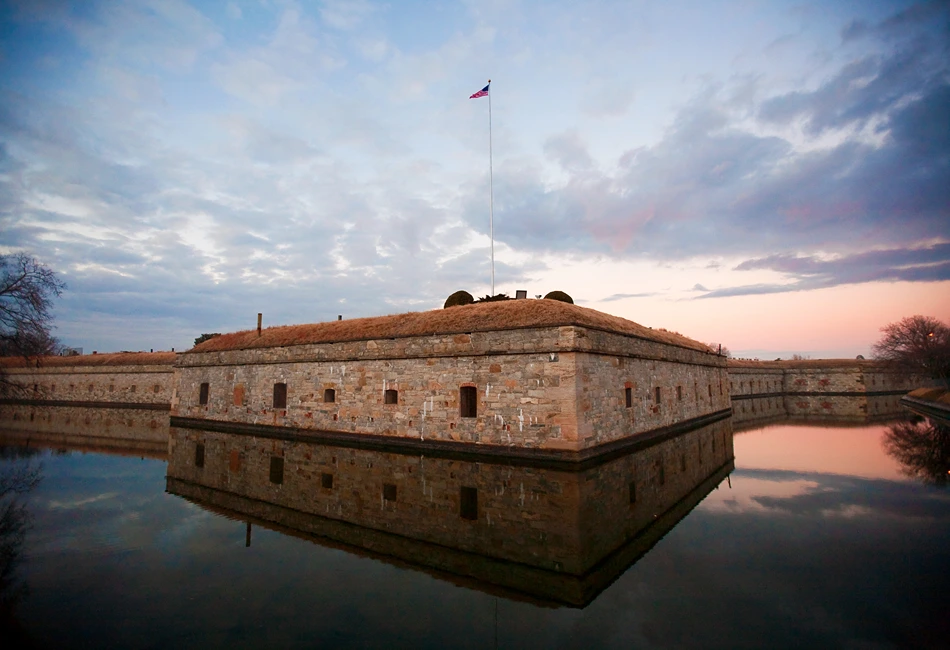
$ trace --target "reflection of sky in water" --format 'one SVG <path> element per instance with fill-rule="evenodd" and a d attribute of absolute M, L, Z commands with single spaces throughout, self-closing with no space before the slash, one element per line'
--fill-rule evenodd
<path fill-rule="evenodd" d="M 895 480 L 908 480 L 900 471 L 900 464 L 882 451 L 882 441 L 887 425 L 831 428 L 826 426 L 778 424 L 755 430 L 735 434 L 734 441 L 737 468 L 774 469 L 835 474 Z"/>
<path fill-rule="evenodd" d="M 31 590 L 18 615 L 34 636 L 54 647 L 414 647 L 492 647 L 497 633 L 498 647 L 937 647 L 949 634 L 944 579 L 950 572 L 950 493 L 905 480 L 888 468 L 888 458 L 874 458 L 862 472 L 849 473 L 850 459 L 824 458 L 812 440 L 823 435 L 830 451 L 839 448 L 831 438 L 843 432 L 856 456 L 883 455 L 878 427 L 856 429 L 814 429 L 800 435 L 768 429 L 765 434 L 745 433 L 735 436 L 736 471 L 714 491 L 651 550 L 584 610 L 544 608 L 494 597 L 409 569 L 254 527 L 251 548 L 245 548 L 245 523 L 220 517 L 164 492 L 165 462 L 89 454 L 43 455 L 45 481 L 29 498 L 35 520 L 22 570 Z"/>

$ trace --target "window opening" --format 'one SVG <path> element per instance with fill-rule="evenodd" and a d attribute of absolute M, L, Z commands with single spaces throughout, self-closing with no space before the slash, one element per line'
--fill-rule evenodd
<path fill-rule="evenodd" d="M 625 390 L 625 408 L 632 408 L 632 388 L 628 387 Z"/>
<path fill-rule="evenodd" d="M 204 466 L 205 447 L 203 443 L 197 443 L 195 450 L 195 466 L 198 468 L 203 468 Z"/>
<path fill-rule="evenodd" d="M 278 409 L 285 409 L 287 402 L 287 387 L 286 383 L 275 383 L 273 391 L 273 408 Z"/>
<path fill-rule="evenodd" d="M 209 400 L 209 383 L 205 382 L 200 384 L 199 393 L 199 405 L 207 405 Z"/>
<path fill-rule="evenodd" d="M 324 396 L 323 401 L 326 403 L 331 403 L 335 402 L 335 389 L 328 389 L 330 388 L 324 390 Z"/>
<path fill-rule="evenodd" d="M 398 404 L 398 391 L 393 389 L 387 389 L 384 393 L 384 404 Z"/>
<path fill-rule="evenodd" d="M 464 418 L 473 418 L 477 417 L 477 389 L 472 386 L 464 386 L 459 388 L 460 396 L 460 416 Z"/>
<path fill-rule="evenodd" d="M 383 497 L 385 501 L 391 501 L 395 502 L 397 495 L 397 487 L 393 484 L 383 484 Z"/>

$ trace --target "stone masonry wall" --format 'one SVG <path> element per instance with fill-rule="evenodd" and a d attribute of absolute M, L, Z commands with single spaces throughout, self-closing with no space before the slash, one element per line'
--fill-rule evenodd
<path fill-rule="evenodd" d="M 643 360 L 629 357 L 584 354 L 578 355 L 577 374 L 580 434 L 587 446 L 604 443 L 637 433 L 649 431 L 730 408 L 729 392 L 725 382 L 726 372 L 722 367 L 655 360 Z M 627 406 L 626 389 L 630 389 L 630 405 Z"/>
<path fill-rule="evenodd" d="M 914 388 L 917 382 L 915 378 L 893 372 L 872 362 L 857 361 L 849 363 L 816 360 L 803 362 L 796 367 L 794 363 L 787 363 L 787 367 L 775 367 L 767 362 L 758 367 L 746 361 L 740 365 L 730 364 L 729 377 L 733 403 L 733 416 L 737 424 L 783 416 L 798 419 L 819 419 L 855 421 L 887 417 L 899 413 L 899 395 Z"/>
<path fill-rule="evenodd" d="M 172 396 L 173 367 L 169 365 L 105 366 L 85 366 L 78 365 L 62 367 L 55 366 L 35 368 L 12 368 L 4 369 L 11 379 L 25 387 L 25 392 L 18 394 L 17 399 L 52 401 L 153 404 L 169 404 Z"/>
<path fill-rule="evenodd" d="M 660 417 L 629 418 L 623 407 L 627 381 L 646 387 L 656 381 L 669 381 L 671 387 L 688 382 L 691 387 L 715 382 L 718 391 L 725 363 L 719 356 L 659 343 L 570 326 L 437 336 L 181 355 L 171 413 L 176 416 L 263 425 L 513 446 L 577 450 L 729 407 L 725 395 L 693 401 L 683 415 L 666 408 Z M 477 394 L 477 417 L 461 417 L 460 388 L 475 387 Z M 274 384 L 287 385 L 286 408 L 274 408 Z M 623 359 L 624 371 L 604 375 L 602 371 L 618 358 Z M 200 404 L 201 385 L 207 383 L 208 404 Z M 386 391 L 398 391 L 396 404 L 386 402 Z M 578 434 L 578 403 L 586 409 L 580 420 L 583 433 Z M 327 389 L 334 391 L 334 402 L 323 401 Z"/>

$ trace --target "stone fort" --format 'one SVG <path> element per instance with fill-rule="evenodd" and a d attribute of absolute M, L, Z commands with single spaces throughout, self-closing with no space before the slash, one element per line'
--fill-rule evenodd
<path fill-rule="evenodd" d="M 167 445 L 169 426 L 382 448 L 400 447 L 576 462 L 617 451 L 627 445 L 660 438 L 731 415 L 736 425 L 780 418 L 864 420 L 895 413 L 899 397 L 916 386 L 913 379 L 892 372 L 877 362 L 860 360 L 728 361 L 695 340 L 582 307 L 553 300 L 515 300 L 474 304 L 433 311 L 245 331 L 217 336 L 184 353 L 130 353 L 0 360 L 6 375 L 21 388 L 0 401 L 0 427 L 63 442 L 75 435 L 100 436 L 104 445 L 119 439 L 157 448 Z"/>

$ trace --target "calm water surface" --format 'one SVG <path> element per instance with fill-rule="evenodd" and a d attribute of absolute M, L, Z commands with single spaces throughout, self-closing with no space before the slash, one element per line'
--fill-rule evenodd
<path fill-rule="evenodd" d="M 492 491 L 478 483 L 478 523 L 505 497 L 540 536 L 519 540 L 458 536 L 457 551 L 443 542 L 456 532 L 458 512 L 445 510 L 452 519 L 382 524 L 383 536 L 355 525 L 330 533 L 318 517 L 280 526 L 275 518 L 298 510 L 278 510 L 262 496 L 286 489 L 293 477 L 331 461 L 299 448 L 309 461 L 285 466 L 285 484 L 238 482 L 238 473 L 253 470 L 254 448 L 249 444 L 236 461 L 217 450 L 215 439 L 182 434 L 169 460 L 43 449 L 3 448 L 0 470 L 7 476 L 18 468 L 40 468 L 41 482 L 20 500 L 32 523 L 19 548 L 13 579 L 3 576 L 3 596 L 8 609 L 1 633 L 25 646 L 58 648 L 467 647 L 477 648 L 890 647 L 947 647 L 950 622 L 950 494 L 946 491 L 947 451 L 924 422 L 916 424 L 845 427 L 783 424 L 731 434 L 736 469 L 704 470 L 716 483 L 691 487 L 676 481 L 689 474 L 684 448 L 710 460 L 704 439 L 685 439 L 664 451 L 669 469 L 660 477 L 656 458 L 626 459 L 577 478 L 531 470 L 513 480 L 490 474 L 501 469 L 448 464 L 427 477 L 433 511 L 447 475 L 476 470 Z M 592 590 L 579 604 L 542 594 L 547 573 L 518 583 L 525 562 L 552 563 L 554 555 L 570 549 L 600 570 L 577 584 Z M 588 547 L 612 543 L 588 529 L 653 507 L 663 528 L 628 530 L 627 555 L 585 556 Z M 384 500 L 353 501 L 360 496 L 345 483 L 345 456 L 333 456 L 337 494 L 370 522 L 397 506 Z M 578 506 L 564 509 L 564 536 L 544 528 L 531 508 L 553 494 Z M 623 487 L 622 507 L 589 502 L 600 493 L 584 493 L 591 484 Z M 488 541 L 505 558 L 483 564 L 471 545 Z M 517 482 L 548 485 L 546 496 L 518 495 Z M 439 544 L 413 542 L 415 525 Z M 282 491 L 282 506 L 311 507 Z M 679 504 L 664 515 L 663 489 Z M 195 444 L 202 444 L 203 467 L 195 468 Z M 627 493 L 627 479 L 634 477 L 636 495 Z M 398 481 L 419 481 L 418 470 Z M 188 498 L 170 493 L 188 488 Z"/>

